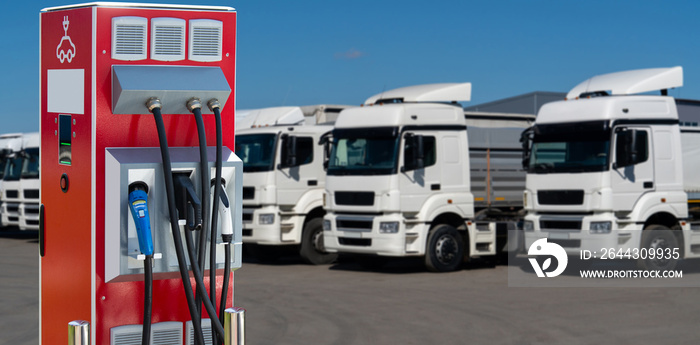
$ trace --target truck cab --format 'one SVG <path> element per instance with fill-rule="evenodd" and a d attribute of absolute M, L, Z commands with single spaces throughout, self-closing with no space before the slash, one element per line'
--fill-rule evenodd
<path fill-rule="evenodd" d="M 21 202 L 21 197 L 19 191 L 19 182 L 21 178 L 22 165 L 24 164 L 24 156 L 22 153 L 23 140 L 22 135 L 13 135 L 6 143 L 4 151 L 6 153 L 4 161 L 4 166 L 2 184 L 0 188 L 0 192 L 2 196 L 2 201 L 1 210 L 2 214 L 0 220 L 3 227 L 19 226 L 19 206 Z"/>
<path fill-rule="evenodd" d="M 23 138 L 23 144 L 22 155 L 24 158 L 20 175 L 19 188 L 20 199 L 19 212 L 19 225 L 20 230 L 39 230 L 40 196 L 40 168 L 39 164 L 40 160 L 39 153 L 40 139 L 39 132 L 25 134 Z"/>
<path fill-rule="evenodd" d="M 7 166 L 11 156 L 21 148 L 21 141 L 22 133 L 14 133 L 12 134 L 6 134 L 0 135 L 0 219 L 2 218 L 3 208 L 2 203 L 4 203 L 5 197 L 3 186 L 5 170 Z"/>
<path fill-rule="evenodd" d="M 684 166 L 697 166 L 698 157 L 687 153 L 700 149 L 700 132 L 692 128 L 681 128 L 675 99 L 667 95 L 667 89 L 682 86 L 682 67 L 675 67 L 621 72 L 598 76 L 583 82 L 570 91 L 566 100 L 547 104 L 540 109 L 535 125 L 523 134 L 524 150 L 523 164 L 528 173 L 524 198 L 527 215 L 523 224 L 527 248 L 538 239 L 545 238 L 560 245 L 571 255 L 579 256 L 584 251 L 600 253 L 603 248 L 624 254 L 638 252 L 644 248 L 651 250 L 681 249 L 678 255 L 659 259 L 637 257 L 638 267 L 649 269 L 672 269 L 680 258 L 697 257 L 700 252 L 700 235 L 690 229 L 688 186 L 697 184 L 697 172 L 684 171 Z M 662 95 L 639 94 L 660 90 Z"/>
<path fill-rule="evenodd" d="M 326 178 L 324 163 L 328 154 L 326 140 L 333 128 L 332 123 L 316 123 L 320 106 L 292 109 L 268 108 L 261 112 L 269 119 L 276 119 L 266 122 L 260 117 L 255 121 L 247 120 L 253 127 L 236 132 L 235 152 L 244 162 L 243 189 L 243 239 L 248 251 L 261 260 L 270 261 L 275 259 L 287 249 L 298 251 L 304 261 L 311 264 L 327 264 L 336 260 L 336 255 L 325 251 L 322 238 L 323 194 Z M 334 109 L 346 106 L 328 107 L 324 106 L 319 113 L 338 113 Z M 325 115 L 318 118 L 322 120 L 328 119 Z M 281 116 L 272 115 L 277 110 Z"/>
<path fill-rule="evenodd" d="M 518 135 L 535 117 L 507 114 L 495 117 L 488 114 L 466 114 L 458 101 L 469 101 L 471 92 L 471 83 L 421 85 L 391 90 L 369 98 L 364 107 L 342 110 L 332 134 L 332 147 L 327 173 L 325 201 L 326 216 L 323 223 L 325 248 L 331 252 L 371 255 L 357 257 L 380 260 L 377 256 L 405 257 L 410 256 L 424 257 L 426 267 L 433 271 L 451 271 L 460 267 L 469 257 L 493 255 L 501 251 L 497 237 L 498 228 L 507 231 L 509 225 L 499 226 L 489 218 L 500 207 L 515 214 L 521 208 L 524 173 L 519 166 L 521 154 Z M 492 184 L 497 166 L 508 167 L 507 178 Z M 475 147 L 479 152 L 469 153 L 472 137 L 479 142 Z M 513 230 L 517 221 L 510 217 Z M 501 139 L 511 136 L 510 143 Z M 510 128 L 513 123 L 517 123 L 516 129 Z M 485 211 L 476 207 L 477 202 Z"/>

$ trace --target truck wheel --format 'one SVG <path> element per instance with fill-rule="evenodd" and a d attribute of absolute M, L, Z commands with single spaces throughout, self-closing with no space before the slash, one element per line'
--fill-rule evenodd
<path fill-rule="evenodd" d="M 674 257 L 675 253 L 679 253 L 680 249 L 676 238 L 670 229 L 662 225 L 649 225 L 642 233 L 640 252 L 640 256 L 637 262 L 638 268 L 646 270 L 671 270 L 675 268 L 680 258 Z M 654 258 L 650 258 L 649 251 L 654 251 Z M 660 258 L 655 254 L 662 251 L 662 257 Z M 674 248 L 679 248 L 674 253 Z"/>
<path fill-rule="evenodd" d="M 302 239 L 300 251 L 300 255 L 305 262 L 315 265 L 323 265 L 330 264 L 337 259 L 337 253 L 329 253 L 325 251 L 323 239 L 323 230 L 322 225 L 323 219 L 320 218 L 316 218 L 309 221 L 305 226 L 302 233 Z"/>
<path fill-rule="evenodd" d="M 449 225 L 443 224 L 435 227 L 430 231 L 428 238 L 425 257 L 425 264 L 427 269 L 433 272 L 445 272 L 457 270 L 461 265 L 463 261 L 464 245 L 462 238 L 456 229 Z"/>

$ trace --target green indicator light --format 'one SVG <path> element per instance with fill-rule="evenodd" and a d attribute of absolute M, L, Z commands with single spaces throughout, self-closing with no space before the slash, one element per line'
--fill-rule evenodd
<path fill-rule="evenodd" d="M 67 161 L 58 161 L 62 164 L 72 165 L 71 164 L 71 162 Z"/>
<path fill-rule="evenodd" d="M 61 142 L 60 145 L 67 146 L 71 146 L 71 143 L 67 143 Z"/>

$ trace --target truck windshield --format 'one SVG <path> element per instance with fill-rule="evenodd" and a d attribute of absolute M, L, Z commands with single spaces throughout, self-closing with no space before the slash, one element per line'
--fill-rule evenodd
<path fill-rule="evenodd" d="M 24 158 L 19 154 L 17 154 L 8 159 L 5 168 L 3 179 L 5 181 L 17 181 L 20 179 L 23 162 Z"/>
<path fill-rule="evenodd" d="M 235 137 L 235 153 L 242 161 L 244 165 L 243 168 L 244 172 L 256 172 L 269 171 L 273 170 L 275 153 L 275 146 L 277 135 L 273 133 L 268 134 L 257 134 L 239 135 Z"/>
<path fill-rule="evenodd" d="M 380 127 L 375 128 L 335 129 L 333 133 L 333 142 L 327 171 L 327 175 L 384 175 L 395 174 L 397 170 L 397 156 L 399 139 L 397 127 Z"/>
<path fill-rule="evenodd" d="M 39 179 L 39 148 L 32 148 L 25 150 L 26 155 L 22 166 L 21 177 L 23 179 Z"/>
<path fill-rule="evenodd" d="M 532 173 L 566 173 L 607 171 L 609 161 L 611 132 L 607 121 L 591 121 L 585 122 L 544 125 L 536 125 L 535 128 L 528 171 Z"/>

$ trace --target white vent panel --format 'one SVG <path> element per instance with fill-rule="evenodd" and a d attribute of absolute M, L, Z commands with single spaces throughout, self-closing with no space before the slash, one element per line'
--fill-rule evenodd
<path fill-rule="evenodd" d="M 155 18 L 151 20 L 151 59 L 162 61 L 177 61 L 185 59 L 185 47 L 186 21 L 182 19 L 172 18 Z"/>
<path fill-rule="evenodd" d="M 199 20 L 190 20 L 189 26 L 189 53 L 188 58 L 193 61 L 209 62 L 222 60 L 222 48 L 223 22 L 214 20 L 201 19 Z"/>
<path fill-rule="evenodd" d="M 130 61 L 147 59 L 148 19 L 141 17 L 114 17 L 112 20 L 112 51 L 111 55 L 113 59 Z"/>
<path fill-rule="evenodd" d="M 151 325 L 151 345 L 183 345 L 183 324 L 180 322 L 162 322 Z M 141 345 L 141 334 L 143 326 L 139 325 L 128 325 L 116 327 L 110 329 L 110 345 Z"/>
<path fill-rule="evenodd" d="M 202 319 L 201 322 L 202 331 L 204 338 L 205 345 L 212 345 L 212 336 L 211 319 Z M 194 330 L 193 326 L 192 321 L 187 321 L 186 326 L 186 345 L 195 345 L 194 336 Z"/>

